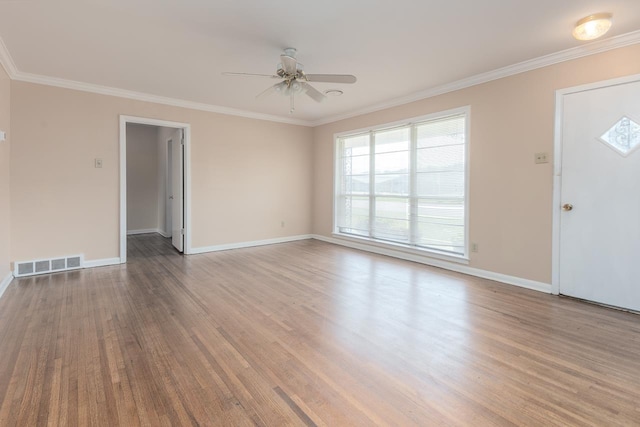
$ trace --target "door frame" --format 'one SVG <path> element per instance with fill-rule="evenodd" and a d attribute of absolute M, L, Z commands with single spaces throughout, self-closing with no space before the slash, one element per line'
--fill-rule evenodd
<path fill-rule="evenodd" d="M 553 183 L 552 222 L 552 274 L 551 293 L 555 295 L 559 295 L 561 290 L 560 277 L 560 246 L 562 191 L 562 156 L 564 108 L 564 97 L 571 94 L 640 81 L 640 74 L 633 75 L 600 81 L 582 85 L 556 90 L 555 97 L 554 151 Z"/>
<path fill-rule="evenodd" d="M 120 210 L 119 217 L 120 221 L 119 238 L 119 248 L 120 264 L 126 263 L 127 259 L 127 198 L 126 149 L 127 145 L 126 136 L 126 124 L 139 124 L 182 129 L 184 133 L 184 156 L 183 177 L 184 193 L 183 197 L 184 221 L 184 254 L 192 254 L 191 239 L 191 170 L 190 151 L 191 129 L 190 124 L 157 119 L 123 115 L 119 115 L 119 141 L 120 159 L 119 163 L 120 171 Z"/>

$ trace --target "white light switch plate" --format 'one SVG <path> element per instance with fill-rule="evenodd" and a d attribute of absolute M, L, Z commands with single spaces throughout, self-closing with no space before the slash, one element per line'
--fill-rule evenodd
<path fill-rule="evenodd" d="M 5 141 L 6 139 L 6 132 L 4 131 L 0 131 L 0 141 Z"/>

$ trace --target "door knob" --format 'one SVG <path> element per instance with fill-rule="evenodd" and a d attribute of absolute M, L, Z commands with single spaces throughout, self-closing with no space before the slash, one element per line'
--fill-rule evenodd
<path fill-rule="evenodd" d="M 562 209 L 565 211 L 571 211 L 573 209 L 573 205 L 567 203 L 562 206 Z"/>
<path fill-rule="evenodd" d="M 172 196 L 170 196 L 169 199 L 172 200 L 175 198 Z"/>

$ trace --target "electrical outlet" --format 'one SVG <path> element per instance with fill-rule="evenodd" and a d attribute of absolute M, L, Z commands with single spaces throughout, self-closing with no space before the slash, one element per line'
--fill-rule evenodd
<path fill-rule="evenodd" d="M 535 153 L 535 163 L 538 164 L 542 164 L 547 163 L 549 162 L 548 158 L 548 154 L 545 152 L 541 152 L 543 153 Z"/>
<path fill-rule="evenodd" d="M 471 247 L 471 251 L 477 253 L 479 250 L 478 244 L 476 243 L 472 243 Z"/>
<path fill-rule="evenodd" d="M 103 164 L 103 160 L 99 158 L 97 158 L 94 160 L 94 164 L 95 168 L 102 168 Z"/>

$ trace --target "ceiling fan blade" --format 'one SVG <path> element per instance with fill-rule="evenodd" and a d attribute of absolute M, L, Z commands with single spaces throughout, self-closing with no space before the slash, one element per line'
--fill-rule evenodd
<path fill-rule="evenodd" d="M 264 91 L 257 95 L 256 98 L 257 99 L 263 98 L 273 93 L 278 92 L 282 92 L 286 87 L 286 82 L 285 83 L 284 81 L 271 86 Z"/>
<path fill-rule="evenodd" d="M 297 60 L 293 57 L 284 54 L 280 55 L 280 56 L 282 64 L 282 69 L 288 74 L 295 74 L 297 71 Z"/>
<path fill-rule="evenodd" d="M 315 82 L 338 83 L 351 84 L 356 82 L 357 78 L 352 75 L 328 74 L 306 74 L 306 80 L 309 82 Z"/>
<path fill-rule="evenodd" d="M 263 74 L 243 73 L 228 72 L 224 72 L 221 74 L 231 76 L 252 77 L 259 77 L 276 78 L 280 78 L 280 76 L 275 75 Z"/>
<path fill-rule="evenodd" d="M 313 99 L 318 102 L 323 102 L 326 98 L 326 96 L 322 93 L 307 83 L 305 82 L 301 82 L 303 89 L 307 95 Z"/>

